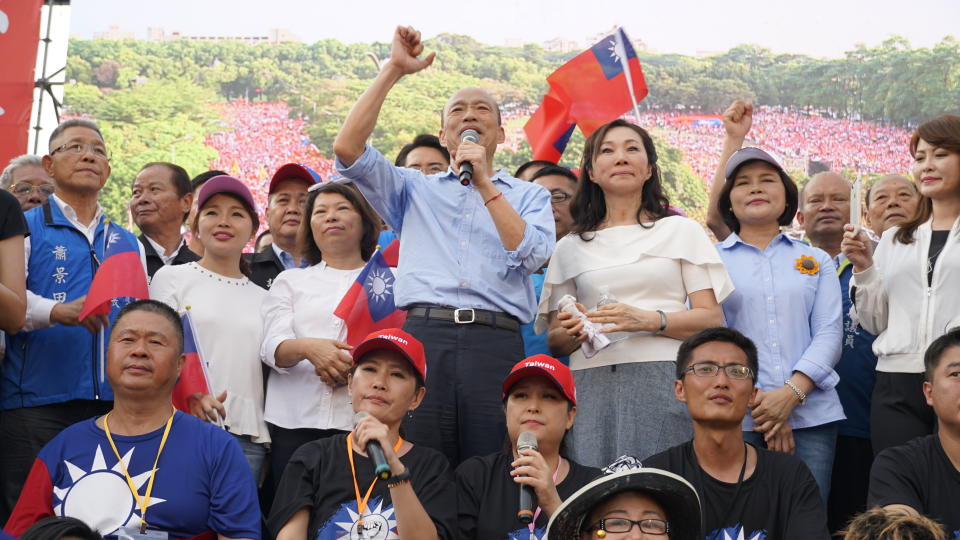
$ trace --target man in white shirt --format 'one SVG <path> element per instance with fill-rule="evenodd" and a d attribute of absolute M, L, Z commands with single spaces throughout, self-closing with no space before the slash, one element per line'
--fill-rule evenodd
<path fill-rule="evenodd" d="M 187 247 L 182 234 L 182 225 L 190 212 L 193 196 L 189 175 L 183 168 L 172 163 L 162 162 L 153 162 L 145 165 L 137 175 L 133 183 L 130 209 L 134 222 L 142 232 L 139 238 L 146 257 L 148 274 L 151 278 L 162 266 L 182 264 L 199 260 L 198 256 Z"/>

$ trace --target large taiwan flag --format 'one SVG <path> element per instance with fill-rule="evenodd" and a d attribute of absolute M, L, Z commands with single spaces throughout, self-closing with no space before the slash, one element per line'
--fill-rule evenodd
<path fill-rule="evenodd" d="M 573 124 L 577 125 L 587 137 L 602 125 L 622 116 L 647 96 L 648 91 L 639 60 L 632 45 L 621 27 L 589 49 L 575 57 L 547 77 L 549 90 L 537 112 L 533 115 L 524 128 L 534 152 L 534 159 L 555 159 L 564 149 Z"/>
<path fill-rule="evenodd" d="M 189 308 L 181 320 L 184 334 L 183 353 L 185 357 L 184 364 L 177 382 L 173 390 L 172 400 L 175 407 L 186 413 L 190 414 L 189 401 L 190 396 L 198 393 L 203 394 L 212 394 L 212 387 L 206 365 L 196 339 L 196 332 L 189 314 Z"/>
<path fill-rule="evenodd" d="M 349 345 L 355 346 L 373 331 L 389 328 L 401 328 L 405 320 L 406 313 L 396 308 L 394 297 L 395 278 L 382 253 L 378 249 L 372 256 L 335 309 L 334 314 L 345 322 L 348 331 L 346 340 Z"/>
<path fill-rule="evenodd" d="M 132 235 L 124 234 L 122 228 L 106 219 L 103 234 L 104 238 L 103 261 L 99 266 L 93 279 L 78 319 L 82 320 L 90 315 L 109 314 L 113 306 L 113 300 L 120 298 L 147 299 L 149 295 L 145 271 L 140 259 L 140 254 Z"/>

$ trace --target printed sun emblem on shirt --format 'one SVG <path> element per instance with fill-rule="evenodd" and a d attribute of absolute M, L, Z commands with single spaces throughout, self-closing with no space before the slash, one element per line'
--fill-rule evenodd
<path fill-rule="evenodd" d="M 120 462 L 108 468 L 101 448 L 98 444 L 91 467 L 86 470 L 64 459 L 63 463 L 69 477 L 62 480 L 61 487 L 54 486 L 54 514 L 60 516 L 71 516 L 79 519 L 105 535 L 112 534 L 122 526 L 133 527 L 139 526 L 141 521 L 139 507 L 130 490 L 123 474 L 123 467 L 127 468 L 140 497 L 144 496 L 143 489 L 150 477 L 150 470 L 136 475 L 129 469 L 133 454 L 134 447 L 127 451 Z M 148 507 L 167 501 L 151 495 Z"/>
<path fill-rule="evenodd" d="M 532 533 L 530 531 L 528 527 L 507 533 L 507 540 L 540 540 L 545 539 L 545 528 L 535 528 Z"/>
<path fill-rule="evenodd" d="M 366 281 L 366 287 L 369 293 L 376 302 L 382 302 L 392 293 L 393 281 L 394 279 L 392 273 L 386 269 L 374 269 L 369 274 Z"/>
<path fill-rule="evenodd" d="M 718 529 L 707 535 L 706 540 L 766 540 L 767 535 L 765 530 L 754 531 L 748 535 L 743 529 L 742 525 L 738 525 L 733 527 Z"/>
<path fill-rule="evenodd" d="M 400 538 L 396 530 L 397 525 L 393 506 L 388 504 L 385 508 L 383 499 L 371 498 L 361 517 L 356 508 L 356 502 L 351 502 L 341 505 L 340 509 L 336 512 L 320 530 L 316 540 L 348 539 L 353 540 L 388 540 Z"/>
<path fill-rule="evenodd" d="M 808 255 L 801 255 L 795 262 L 795 268 L 803 274 L 811 275 L 815 275 L 819 273 L 819 263 L 812 257 Z"/>

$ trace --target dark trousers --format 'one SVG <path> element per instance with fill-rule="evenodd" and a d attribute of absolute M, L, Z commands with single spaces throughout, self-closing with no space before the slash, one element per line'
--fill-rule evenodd
<path fill-rule="evenodd" d="M 268 516 L 283 473 L 287 464 L 297 449 L 305 443 L 343 433 L 343 431 L 332 429 L 327 430 L 306 428 L 292 429 L 283 428 L 272 424 L 268 424 L 271 441 L 270 452 L 268 458 L 269 468 L 266 479 L 261 490 L 261 507 L 264 514 Z"/>
<path fill-rule="evenodd" d="M 870 472 L 874 456 L 871 441 L 866 438 L 838 435 L 832 474 L 831 490 L 827 507 L 829 531 L 835 532 L 845 527 L 850 519 L 866 509 Z"/>
<path fill-rule="evenodd" d="M 0 411 L 0 524 L 6 523 L 16 503 L 23 485 L 40 450 L 45 445 L 65 428 L 78 422 L 97 416 L 105 414 L 112 409 L 112 401 L 74 400 L 68 402 Z"/>
<path fill-rule="evenodd" d="M 426 394 L 422 404 L 403 423 L 405 435 L 411 442 L 433 448 L 443 453 L 454 467 L 469 457 L 493 453 L 502 449 L 506 434 L 502 398 L 502 383 L 515 363 L 523 359 L 523 343 L 519 332 L 478 324 L 466 324 L 409 316 L 403 328 L 423 343 L 427 360 Z"/>
<path fill-rule="evenodd" d="M 878 372 L 872 398 L 870 416 L 872 446 L 875 455 L 887 448 L 902 445 L 917 437 L 933 434 L 936 426 L 936 416 L 923 395 L 922 385 L 924 381 L 924 373 L 900 373 Z"/>

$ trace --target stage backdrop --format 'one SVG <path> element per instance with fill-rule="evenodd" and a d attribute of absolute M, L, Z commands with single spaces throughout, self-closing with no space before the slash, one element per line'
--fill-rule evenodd
<path fill-rule="evenodd" d="M 0 51 L 4 51 L 3 59 L 0 63 L 0 169 L 6 165 L 10 159 L 27 151 L 29 127 L 35 81 L 34 72 L 39 39 L 39 28 L 42 0 L 0 0 Z"/>

